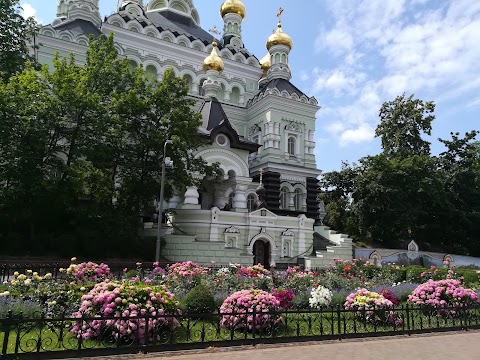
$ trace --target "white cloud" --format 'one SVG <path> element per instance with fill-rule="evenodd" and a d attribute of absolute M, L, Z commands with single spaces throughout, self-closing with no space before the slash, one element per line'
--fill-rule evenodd
<path fill-rule="evenodd" d="M 359 126 L 359 127 L 342 132 L 339 138 L 341 147 L 352 144 L 356 144 L 372 140 L 374 137 L 374 129 L 367 124 L 363 124 Z"/>
<path fill-rule="evenodd" d="M 334 24 L 331 30 L 321 30 L 315 42 L 316 50 L 323 50 L 322 57 L 336 58 L 338 62 L 331 66 L 313 70 L 311 78 L 313 92 L 320 99 L 329 97 L 328 111 L 322 110 L 319 115 L 325 129 L 343 146 L 372 140 L 378 118 L 378 111 L 382 103 L 390 100 L 404 92 L 413 93 L 426 100 L 447 101 L 456 106 L 478 107 L 478 94 L 480 90 L 480 42 L 478 36 L 480 32 L 480 1 L 476 0 L 362 0 L 354 2 L 347 0 L 329 1 L 329 8 Z"/>
<path fill-rule="evenodd" d="M 37 10 L 30 4 L 28 3 L 22 3 L 21 6 L 23 10 L 21 14 L 24 18 L 36 17 Z"/>

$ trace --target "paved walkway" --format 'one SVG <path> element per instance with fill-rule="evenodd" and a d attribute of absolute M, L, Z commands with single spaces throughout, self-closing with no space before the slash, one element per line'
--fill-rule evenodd
<path fill-rule="evenodd" d="M 347 340 L 342 341 L 322 342 L 304 344 L 270 345 L 258 346 L 254 348 L 246 347 L 239 349 L 219 349 L 215 348 L 202 351 L 177 353 L 137 355 L 100 358 L 94 360 L 120 360 L 133 359 L 158 360 L 162 359 L 171 360 L 293 360 L 306 360 L 325 359 L 332 360 L 365 359 L 411 360 L 415 359 L 428 360 L 473 360 L 480 359 L 480 331 L 467 332 L 404 336 L 375 339 Z"/>

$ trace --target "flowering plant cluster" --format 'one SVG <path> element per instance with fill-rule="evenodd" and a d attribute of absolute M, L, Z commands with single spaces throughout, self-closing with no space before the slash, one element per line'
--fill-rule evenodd
<path fill-rule="evenodd" d="M 386 299 L 391 301 L 393 305 L 398 305 L 400 304 L 400 300 L 397 297 L 392 290 L 387 289 L 383 288 L 379 293 L 381 295 Z"/>
<path fill-rule="evenodd" d="M 425 283 L 418 286 L 409 297 L 408 301 L 417 305 L 424 305 L 437 315 L 444 316 L 454 316 L 456 313 L 455 309 L 446 309 L 450 307 L 460 308 L 479 303 L 480 301 L 476 292 L 470 289 L 462 288 L 460 280 L 449 279 L 440 281 L 429 280 Z"/>
<path fill-rule="evenodd" d="M 52 279 L 52 274 L 48 273 L 42 277 L 36 272 L 31 271 L 33 270 L 26 270 L 25 274 L 20 274 L 19 272 L 15 272 L 14 274 L 14 278 L 10 281 L 10 284 L 14 286 L 25 287 L 37 286 L 38 284 L 44 280 L 48 280 Z"/>
<path fill-rule="evenodd" d="M 112 336 L 123 340 L 138 338 L 139 344 L 144 344 L 147 337 L 158 336 L 158 332 L 163 326 L 173 329 L 179 324 L 175 318 L 164 316 L 168 314 L 182 314 L 174 295 L 163 286 L 149 286 L 139 282 L 126 282 L 122 283 L 112 282 L 107 280 L 96 285 L 88 294 L 81 297 L 82 302 L 80 307 L 72 316 L 76 318 L 89 318 L 89 320 L 78 320 L 70 331 L 83 339 L 94 339 L 104 336 Z M 93 319 L 101 316 L 109 318 L 101 320 Z M 147 331 L 147 320 L 148 322 L 148 334 Z"/>
<path fill-rule="evenodd" d="M 173 264 L 168 267 L 167 276 L 170 280 L 177 281 L 184 279 L 184 278 L 199 277 L 207 273 L 208 269 L 201 266 L 191 261 L 186 261 L 188 262 L 176 263 Z"/>
<path fill-rule="evenodd" d="M 220 307 L 220 314 L 223 315 L 220 321 L 220 325 L 224 328 L 232 330 L 252 330 L 255 322 L 255 330 L 269 330 L 275 327 L 282 319 L 279 315 L 269 313 L 276 310 L 280 305 L 280 301 L 274 296 L 266 291 L 258 290 L 243 290 L 234 293 L 227 298 Z M 255 319 L 253 314 L 255 310 Z"/>
<path fill-rule="evenodd" d="M 393 310 L 393 303 L 380 294 L 375 292 L 371 292 L 364 288 L 362 288 L 351 294 L 347 297 L 344 307 L 347 310 L 355 310 L 359 316 L 367 322 L 386 325 L 389 324 L 398 326 L 402 324 L 402 319 Z"/>
<path fill-rule="evenodd" d="M 293 303 L 294 294 L 293 290 L 289 289 L 284 289 L 278 288 L 272 290 L 272 294 L 279 302 L 279 308 L 283 309 L 287 309 L 292 308 L 294 304 Z"/>
<path fill-rule="evenodd" d="M 100 281 L 106 279 L 110 274 L 110 270 L 109 266 L 103 263 L 99 264 L 90 261 L 77 264 L 72 264 L 67 268 L 66 272 L 68 277 L 72 280 L 78 282 L 96 281 Z"/>
<path fill-rule="evenodd" d="M 241 276 L 255 278 L 253 277 L 263 278 L 271 275 L 270 271 L 264 268 L 264 266 L 260 264 L 249 267 L 241 267 L 237 270 L 237 274 Z"/>
<path fill-rule="evenodd" d="M 330 304 L 332 300 L 332 292 L 328 289 L 320 285 L 315 288 L 313 288 L 310 294 L 310 296 L 309 303 L 310 307 L 319 309 L 326 306 L 330 305 Z"/>

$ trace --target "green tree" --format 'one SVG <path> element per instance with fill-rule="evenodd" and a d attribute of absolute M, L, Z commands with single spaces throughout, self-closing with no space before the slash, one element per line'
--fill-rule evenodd
<path fill-rule="evenodd" d="M 198 136 L 199 114 L 193 111 L 193 101 L 187 97 L 188 90 L 184 81 L 175 77 L 173 71 L 167 71 L 161 82 L 148 80 L 142 68 L 131 71 L 128 61 L 118 59 L 112 36 L 91 41 L 84 66 L 78 65 L 73 56 L 68 59 L 55 58 L 52 73 L 45 67 L 39 72 L 30 67 L 4 84 L 0 84 L 0 114 L 6 119 L 0 126 L 0 163 L 7 165 L 1 170 L 0 181 L 7 184 L 0 192 L 3 237 L 20 238 L 15 244 L 27 244 L 32 251 L 64 249 L 67 254 L 97 255 L 106 253 L 124 255 L 132 255 L 144 245 L 138 236 L 139 216 L 142 212 L 153 214 L 152 204 L 158 192 L 160 179 L 160 165 L 165 140 L 172 139 L 174 143 L 169 149 L 169 156 L 175 160 L 175 169 L 167 172 L 168 186 L 167 197 L 172 191 L 172 183 L 179 189 L 194 182 L 192 175 L 197 173 L 215 177 L 216 167 L 207 165 L 202 159 L 194 157 L 194 150 L 203 144 Z"/>
<path fill-rule="evenodd" d="M 383 151 L 390 156 L 404 158 L 413 155 L 430 155 L 430 143 L 423 138 L 424 135 L 430 135 L 432 128 L 432 121 L 436 118 L 433 114 L 436 105 L 431 101 L 427 102 L 418 99 L 414 99 L 412 95 L 408 97 L 404 94 L 389 102 L 385 102 L 380 110 L 380 124 L 376 127 L 375 137 L 381 137 Z"/>
<path fill-rule="evenodd" d="M 459 133 L 451 133 L 451 140 L 438 139 L 447 149 L 439 155 L 439 163 L 441 171 L 445 173 L 446 181 L 445 188 L 449 191 L 451 198 L 452 206 L 448 209 L 450 229 L 450 236 L 445 245 L 448 250 L 454 252 L 469 253 L 476 256 L 480 255 L 480 234 L 479 230 L 480 214 L 480 180 L 478 171 L 478 167 L 480 156 L 478 145 L 475 141 L 478 131 L 470 131 L 462 138 Z"/>
<path fill-rule="evenodd" d="M 21 9 L 18 0 L 2 0 L 0 3 L 0 78 L 5 80 L 17 72 L 23 69 L 27 61 L 33 62 L 36 60 L 30 54 L 32 47 L 31 40 L 35 35 L 38 29 L 38 26 L 33 18 L 24 19 L 20 14 Z"/>

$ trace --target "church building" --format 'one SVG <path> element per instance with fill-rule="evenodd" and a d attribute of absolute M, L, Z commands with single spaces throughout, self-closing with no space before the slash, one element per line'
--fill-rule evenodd
<path fill-rule="evenodd" d="M 143 66 L 148 75 L 160 79 L 167 68 L 172 68 L 176 75 L 186 80 L 190 87 L 189 95 L 196 100 L 197 107 L 202 116 L 202 124 L 198 130 L 199 135 L 208 140 L 208 146 L 198 149 L 198 155 L 210 163 L 218 163 L 223 174 L 222 182 L 201 179 L 201 186 L 179 189 L 171 199 L 166 199 L 164 206 L 171 215 L 170 224 L 163 229 L 165 241 L 161 255 L 172 261 L 191 260 L 205 265 L 215 260 L 218 264 L 238 263 L 249 265 L 257 264 L 283 266 L 300 263 L 310 267 L 328 265 L 334 258 L 352 259 L 352 241 L 345 235 L 336 233 L 321 223 L 325 214 L 322 204 L 317 201 L 319 173 L 314 154 L 315 115 L 320 108 L 317 99 L 309 96 L 292 84 L 289 55 L 294 49 L 294 42 L 283 28 L 281 17 L 283 9 L 279 11 L 277 28 L 266 40 L 266 54 L 251 54 L 242 40 L 242 23 L 248 11 L 242 0 L 226 0 L 219 4 L 224 26 L 222 36 L 214 30 L 213 35 L 201 27 L 199 14 L 193 0 L 120 0 L 116 12 L 102 20 L 99 11 L 99 0 L 58 0 L 57 17 L 51 24 L 42 28 L 39 34 L 37 55 L 40 63 L 51 64 L 56 53 L 67 57 L 72 51 L 80 62 L 84 59 L 90 35 L 115 34 L 115 44 L 120 56 L 128 58 L 132 66 Z M 144 231 L 154 236 L 157 229 L 155 224 L 145 222 Z"/>

